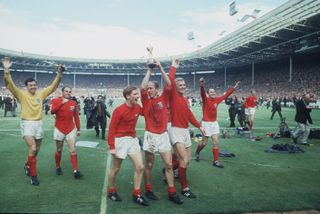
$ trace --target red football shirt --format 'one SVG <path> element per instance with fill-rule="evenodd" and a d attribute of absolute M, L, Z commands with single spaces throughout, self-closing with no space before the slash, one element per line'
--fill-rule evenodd
<path fill-rule="evenodd" d="M 245 101 L 244 103 L 244 107 L 247 108 L 252 108 L 256 107 L 256 97 L 252 96 L 248 96 Z"/>
<path fill-rule="evenodd" d="M 141 90 L 141 100 L 143 107 L 143 112 L 145 119 L 146 126 L 146 130 L 150 132 L 159 134 L 164 133 L 167 129 L 168 117 L 168 113 L 167 106 L 169 101 L 170 91 L 167 87 L 165 87 L 161 96 L 154 98 L 148 98 L 147 90 Z"/>
<path fill-rule="evenodd" d="M 189 122 L 195 126 L 195 127 L 200 128 L 200 124 L 199 123 L 195 118 L 189 107 L 189 103 L 187 99 L 177 91 L 175 84 L 174 77 L 175 79 L 176 68 L 172 66 L 169 73 L 169 77 L 172 83 L 171 86 L 171 95 L 169 100 L 170 104 L 170 108 L 171 120 L 172 126 L 182 128 L 188 128 L 189 126 Z"/>
<path fill-rule="evenodd" d="M 67 101 L 66 103 L 62 103 L 63 99 L 62 97 L 58 97 L 51 100 L 51 114 L 56 114 L 56 116 L 55 127 L 61 132 L 66 135 L 70 133 L 74 128 L 76 126 L 77 130 L 80 131 L 80 121 L 78 111 L 78 107 L 76 102 L 72 100 Z"/>
<path fill-rule="evenodd" d="M 136 125 L 139 115 L 143 115 L 142 108 L 137 104 L 132 107 L 130 107 L 125 103 L 117 107 L 113 112 L 109 128 L 108 137 L 108 142 L 110 150 L 115 148 L 115 137 L 122 137 L 127 136 L 136 137 Z"/>
<path fill-rule="evenodd" d="M 220 96 L 215 98 L 211 98 L 207 96 L 205 91 L 204 87 L 200 87 L 200 92 L 203 103 L 202 106 L 203 114 L 203 116 L 202 120 L 204 121 L 213 122 L 217 120 L 217 109 L 218 105 L 235 91 L 235 88 L 232 88 L 227 91 L 223 96 Z"/>

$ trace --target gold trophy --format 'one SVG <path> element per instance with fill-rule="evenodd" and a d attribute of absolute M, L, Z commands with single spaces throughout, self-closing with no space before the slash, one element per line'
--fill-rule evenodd
<path fill-rule="evenodd" d="M 153 57 L 152 51 L 153 53 L 153 48 L 154 47 L 150 46 L 146 48 L 148 52 L 148 57 L 147 64 L 149 68 L 154 69 L 152 68 L 156 67 L 156 61 Z"/>

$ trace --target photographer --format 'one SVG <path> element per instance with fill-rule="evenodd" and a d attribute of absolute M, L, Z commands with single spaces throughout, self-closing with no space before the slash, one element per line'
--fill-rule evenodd
<path fill-rule="evenodd" d="M 310 132 L 310 128 L 309 124 L 312 124 L 312 120 L 310 114 L 312 110 L 311 106 L 309 106 L 309 101 L 310 103 L 311 97 L 308 93 L 304 95 L 302 99 L 301 99 L 296 102 L 296 111 L 295 120 L 297 123 L 295 131 L 292 134 L 292 138 L 295 144 L 296 143 L 301 143 L 302 145 L 311 146 L 307 142 L 308 137 Z"/>

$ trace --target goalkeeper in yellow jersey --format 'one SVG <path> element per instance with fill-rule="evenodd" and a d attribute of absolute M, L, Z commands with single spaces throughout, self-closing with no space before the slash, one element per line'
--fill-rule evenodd
<path fill-rule="evenodd" d="M 21 105 L 21 130 L 22 136 L 26 143 L 28 147 L 28 155 L 27 162 L 24 167 L 25 172 L 27 176 L 31 176 L 31 185 L 39 185 L 39 182 L 37 178 L 36 165 L 36 158 L 39 151 L 43 136 L 42 114 L 43 112 L 43 101 L 52 93 L 56 90 L 60 82 L 64 68 L 61 64 L 57 66 L 58 73 L 52 83 L 46 88 L 37 92 L 37 84 L 36 80 L 32 78 L 28 78 L 25 82 L 26 90 L 22 90 L 17 87 L 14 83 L 11 76 L 10 72 L 10 68 L 12 64 L 7 56 L 2 61 L 4 72 L 4 78 L 5 84 L 9 91 L 16 97 L 18 101 Z"/>

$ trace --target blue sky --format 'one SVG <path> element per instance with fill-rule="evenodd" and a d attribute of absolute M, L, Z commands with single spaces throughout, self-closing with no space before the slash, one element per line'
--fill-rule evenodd
<path fill-rule="evenodd" d="M 147 53 L 145 47 L 149 45 L 155 46 L 154 56 L 165 56 L 186 53 L 208 45 L 221 38 L 220 33 L 225 30 L 224 36 L 252 21 L 252 18 L 242 24 L 236 20 L 246 14 L 250 14 L 255 9 L 262 9 L 259 17 L 286 2 L 285 0 L 263 0 L 259 1 L 247 0 L 236 0 L 239 12 L 234 16 L 228 16 L 228 5 L 233 1 L 217 0 L 136 0 L 54 0 L 30 0 L 26 1 L 16 0 L 0 0 L 0 24 L 1 32 L 0 36 L 1 48 L 11 49 L 19 51 L 61 56 L 91 58 L 139 58 L 146 57 Z M 187 34 L 190 30 L 194 32 L 195 41 L 187 41 Z"/>

